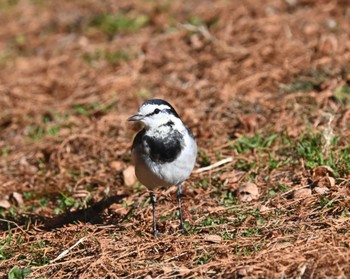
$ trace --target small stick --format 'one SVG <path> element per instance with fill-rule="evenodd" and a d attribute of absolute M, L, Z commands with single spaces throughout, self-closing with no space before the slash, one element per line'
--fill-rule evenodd
<path fill-rule="evenodd" d="M 13 224 L 20 230 L 24 233 L 26 232 L 16 223 L 12 221 L 0 218 L 0 222 L 6 222 L 12 224 Z"/>
<path fill-rule="evenodd" d="M 71 250 L 81 243 L 86 240 L 86 237 L 82 237 L 84 238 L 79 239 L 74 245 L 69 248 L 65 250 L 61 253 L 54 259 L 49 262 L 52 263 L 66 256 L 69 252 Z"/>
<path fill-rule="evenodd" d="M 218 40 L 210 33 L 208 29 L 205 25 L 197 26 L 190 24 L 182 24 L 178 25 L 189 31 L 196 32 L 197 32 L 201 33 L 204 38 L 208 40 L 216 42 L 214 41 Z"/>
<path fill-rule="evenodd" d="M 197 169 L 195 172 L 195 173 L 199 173 L 211 170 L 227 163 L 232 162 L 233 158 L 232 157 L 228 157 L 228 158 L 221 160 L 211 165 L 201 168 Z"/>
<path fill-rule="evenodd" d="M 304 188 L 308 188 L 312 185 L 311 184 L 307 184 L 307 185 L 300 186 L 294 189 L 292 189 L 288 191 L 281 194 L 282 197 L 288 195 L 297 190 L 304 189 Z"/>

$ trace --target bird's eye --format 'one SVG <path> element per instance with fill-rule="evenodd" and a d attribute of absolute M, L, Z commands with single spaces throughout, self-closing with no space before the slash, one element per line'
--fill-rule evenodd
<path fill-rule="evenodd" d="M 154 111 L 154 114 L 158 114 L 160 111 L 157 107 Z"/>

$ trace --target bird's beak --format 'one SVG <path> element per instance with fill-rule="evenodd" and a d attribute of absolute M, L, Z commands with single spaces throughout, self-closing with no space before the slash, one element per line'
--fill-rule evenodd
<path fill-rule="evenodd" d="M 140 114 L 135 114 L 137 115 L 134 115 L 128 118 L 127 120 L 130 121 L 138 121 L 144 118 L 144 116 Z"/>

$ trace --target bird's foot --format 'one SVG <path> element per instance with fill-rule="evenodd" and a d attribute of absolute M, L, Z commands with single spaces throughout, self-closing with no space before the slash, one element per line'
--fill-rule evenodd
<path fill-rule="evenodd" d="M 179 228 L 179 232 L 184 235 L 187 235 L 188 233 L 188 232 L 185 228 L 184 224 L 180 224 Z"/>
<path fill-rule="evenodd" d="M 159 238 L 159 234 L 158 230 L 154 230 L 153 234 L 155 238 Z"/>

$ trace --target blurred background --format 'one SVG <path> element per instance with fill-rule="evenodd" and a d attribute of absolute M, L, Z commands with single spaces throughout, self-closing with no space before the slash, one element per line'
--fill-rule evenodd
<path fill-rule="evenodd" d="M 8 155 L 36 152 L 38 145 L 47 151 L 47 158 L 56 144 L 69 136 L 82 134 L 99 137 L 116 153 L 124 153 L 132 135 L 125 121 L 144 99 L 160 96 L 175 105 L 186 122 L 194 131 L 203 148 L 222 144 L 242 133 L 270 124 L 275 124 L 291 133 L 297 133 L 300 125 L 304 127 L 303 116 L 311 120 L 309 102 L 302 102 L 295 115 L 288 113 L 285 107 L 292 104 L 284 101 L 288 92 L 313 91 L 314 102 L 324 102 L 337 92 L 336 98 L 345 99 L 347 87 L 342 87 L 349 79 L 349 22 L 350 12 L 347 1 L 308 0 L 242 1 L 69 1 L 12 0 L 0 0 L 0 103 L 1 151 Z M 206 142 L 211 136 L 215 136 L 215 142 Z M 333 108 L 327 104 L 326 110 Z"/>

